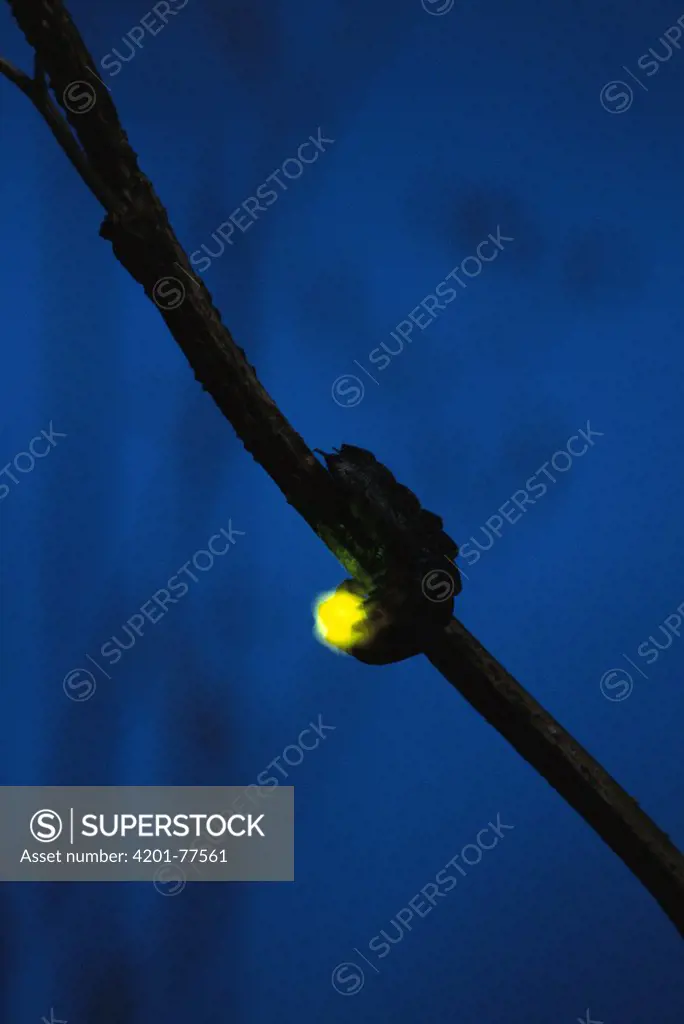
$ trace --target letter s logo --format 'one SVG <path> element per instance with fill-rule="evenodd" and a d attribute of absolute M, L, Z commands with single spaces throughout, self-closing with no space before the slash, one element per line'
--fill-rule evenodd
<path fill-rule="evenodd" d="M 48 809 L 43 809 L 34 813 L 31 818 L 29 826 L 31 834 L 35 839 L 41 842 L 51 842 L 58 838 L 62 831 L 62 822 L 60 817 L 55 811 Z"/>

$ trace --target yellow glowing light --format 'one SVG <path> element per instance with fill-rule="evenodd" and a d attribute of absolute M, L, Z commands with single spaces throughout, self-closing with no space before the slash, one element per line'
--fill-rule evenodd
<path fill-rule="evenodd" d="M 344 651 L 364 640 L 366 636 L 364 622 L 367 616 L 362 597 L 344 590 L 338 590 L 321 595 L 314 606 L 315 618 L 315 633 L 319 640 L 329 646 Z"/>

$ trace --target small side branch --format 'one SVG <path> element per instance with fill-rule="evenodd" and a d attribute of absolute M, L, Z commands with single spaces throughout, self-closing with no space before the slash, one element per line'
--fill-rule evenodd
<path fill-rule="evenodd" d="M 115 198 L 94 173 L 83 150 L 79 144 L 70 127 L 51 98 L 45 76 L 39 59 L 36 55 L 34 67 L 34 78 L 17 68 L 7 60 L 0 57 L 0 73 L 16 86 L 30 101 L 46 123 L 54 137 L 86 185 L 105 209 L 110 209 Z"/>

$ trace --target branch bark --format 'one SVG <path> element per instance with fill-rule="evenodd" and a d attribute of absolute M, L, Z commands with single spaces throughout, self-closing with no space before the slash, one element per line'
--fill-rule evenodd
<path fill-rule="evenodd" d="M 343 503 L 332 479 L 259 382 L 255 372 L 225 326 L 203 282 L 196 275 L 148 178 L 142 173 L 107 89 L 94 72 L 95 64 L 61 0 L 7 0 L 14 16 L 37 57 L 34 79 L 1 60 L 0 72 L 20 88 L 37 107 L 74 167 L 107 212 L 99 233 L 111 242 L 115 256 L 155 303 L 203 388 L 208 391 L 250 453 L 268 473 L 287 499 L 353 576 L 363 584 L 369 583 L 371 535 Z M 684 858 L 669 839 L 593 758 L 555 721 L 455 618 L 424 652 L 432 664 L 449 682 L 588 823 L 646 887 L 684 938 Z M 95 101 L 79 114 L 67 100 L 77 83 L 91 88 Z M 58 105 L 49 97 L 45 75 Z"/>

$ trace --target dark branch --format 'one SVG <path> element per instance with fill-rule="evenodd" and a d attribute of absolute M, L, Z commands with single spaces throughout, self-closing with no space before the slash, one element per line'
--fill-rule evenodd
<path fill-rule="evenodd" d="M 116 257 L 158 307 L 170 331 L 185 354 L 199 382 L 207 390 L 254 458 L 261 464 L 293 506 L 359 582 L 369 581 L 378 543 L 360 517 L 341 499 L 332 479 L 259 382 L 255 372 L 223 323 L 203 282 L 196 277 L 152 185 L 140 169 L 106 87 L 92 87 L 95 103 L 77 114 L 64 102 L 74 85 L 92 81 L 94 63 L 61 0 L 7 0 L 39 62 L 35 80 L 2 61 L 0 71 L 31 99 L 81 176 L 108 212 L 99 233 L 111 242 Z M 454 620 L 426 650 L 429 660 L 598 833 L 649 890 L 684 936 L 684 859 L 669 840 L 617 784 L 506 671 L 458 621 Z M 64 115 L 52 104 L 45 86 L 46 76 Z"/>

